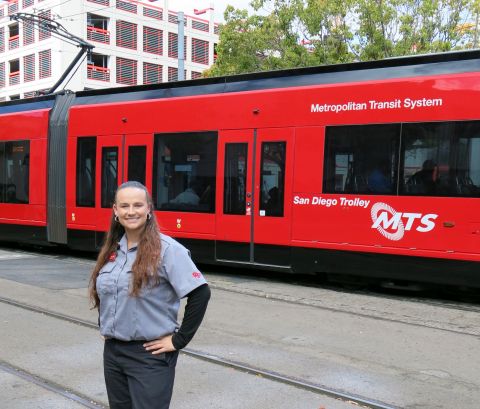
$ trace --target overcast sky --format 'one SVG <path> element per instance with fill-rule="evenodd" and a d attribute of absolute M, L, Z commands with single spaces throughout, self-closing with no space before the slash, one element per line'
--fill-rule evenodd
<path fill-rule="evenodd" d="M 193 15 L 193 10 L 196 9 L 200 10 L 208 8 L 213 4 L 216 22 L 223 22 L 223 14 L 225 9 L 229 4 L 237 8 L 245 8 L 249 9 L 249 4 L 251 0 L 169 0 L 169 9 L 176 11 L 183 11 L 189 15 Z M 198 17 L 205 18 L 206 14 L 204 14 Z"/>

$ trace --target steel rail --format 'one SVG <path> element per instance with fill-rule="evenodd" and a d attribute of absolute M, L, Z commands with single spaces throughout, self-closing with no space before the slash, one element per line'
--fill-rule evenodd
<path fill-rule="evenodd" d="M 413 295 L 404 296 L 385 293 L 380 293 L 363 289 L 359 290 L 349 290 L 344 288 L 340 288 L 341 293 L 363 295 L 377 298 L 401 301 L 409 301 L 414 303 L 440 307 L 470 312 L 480 312 L 480 305 L 477 301 L 458 301 L 439 298 L 435 300 L 428 298 L 424 298 Z M 73 256 L 62 254 L 50 254 L 40 253 L 33 250 L 27 250 L 14 247 L 0 247 L 0 251 L 9 251 L 18 254 L 23 254 L 37 257 L 53 259 L 64 263 L 87 265 L 93 267 L 95 264 L 95 260 L 82 255 L 78 256 Z M 339 291 L 339 287 L 332 285 L 318 284 L 310 280 L 315 276 L 309 275 L 303 275 L 299 274 L 295 275 L 288 273 L 285 280 L 278 280 L 278 282 L 311 287 L 328 290 Z M 286 301 L 295 304 L 310 305 L 303 302 L 293 301 L 289 301 L 279 297 L 279 301 Z M 258 294 L 257 297 L 273 299 L 273 296 Z M 261 279 L 267 277 L 272 280 L 271 274 L 264 276 L 260 275 Z M 217 274 L 206 269 L 204 274 Z M 242 291 L 232 290 L 232 292 L 242 293 Z M 480 299 L 478 294 L 475 295 L 480 303 Z M 291 280 L 293 276 L 297 279 L 292 282 Z M 270 265 L 273 267 L 282 267 L 280 266 Z M 219 290 L 224 287 L 218 286 Z"/>
<path fill-rule="evenodd" d="M 403 319 L 378 316 L 345 309 L 312 303 L 305 299 L 294 299 L 266 293 L 260 293 L 256 290 L 247 289 L 229 288 L 210 281 L 209 286 L 213 289 L 260 298 L 282 302 L 295 305 L 300 305 L 355 316 L 381 321 L 398 323 L 423 328 L 427 328 L 472 337 L 478 338 L 479 334 L 477 332 L 446 328 L 439 325 L 435 325 L 410 321 Z M 432 301 L 416 298 L 409 297 L 407 298 L 389 295 L 380 295 L 369 292 L 356 293 L 357 294 L 366 295 L 371 297 L 382 298 L 399 301 L 409 301 L 414 303 L 468 312 L 480 312 L 480 306 L 468 304 L 455 304 L 438 301 Z M 28 251 L 15 249 L 14 252 L 22 254 L 33 255 L 37 257 L 53 259 L 62 262 L 74 264 L 83 264 L 93 266 L 94 262 L 86 262 L 82 259 L 52 255 L 40 254 Z M 208 274 L 208 270 L 203 272 Z"/>
<path fill-rule="evenodd" d="M 416 327 L 434 329 L 440 331 L 452 333 L 471 337 L 478 338 L 479 334 L 475 332 L 468 332 L 455 329 L 445 328 L 438 326 L 415 322 L 401 319 L 378 316 L 339 308 L 322 305 L 317 305 L 307 302 L 305 299 L 293 300 L 279 296 L 266 294 L 260 294 L 255 290 L 240 290 L 233 288 L 229 288 L 209 282 L 209 287 L 219 290 L 243 295 L 277 301 L 295 305 L 299 305 L 338 313 L 380 321 L 398 323 Z M 467 309 L 469 308 L 460 309 L 458 308 L 444 307 L 468 312 L 477 312 L 476 308 Z M 427 305 L 442 307 L 441 303 L 437 305 L 433 304 L 423 303 Z"/>
<path fill-rule="evenodd" d="M 34 384 L 42 388 L 82 405 L 87 408 L 94 409 L 105 408 L 104 405 L 80 393 L 69 388 L 67 389 L 64 387 L 51 381 L 34 374 L 30 373 L 25 370 L 15 366 L 0 359 L 0 370 L 20 378 L 29 383 Z"/>
<path fill-rule="evenodd" d="M 341 291 L 347 294 L 351 294 L 364 295 L 372 297 L 397 301 L 408 301 L 413 303 L 462 311 L 471 312 L 480 312 L 480 305 L 476 302 L 457 302 L 449 300 L 435 300 L 412 296 L 401 296 L 383 293 L 379 294 L 373 291 L 367 291 L 363 290 L 355 291 L 341 289 Z M 262 294 L 255 291 L 232 289 L 226 289 L 224 286 L 213 283 L 209 283 L 209 287 L 226 291 L 284 302 L 297 305 L 301 305 L 358 315 L 372 318 L 372 316 L 353 312 L 336 308 L 322 306 L 309 303 L 304 299 L 296 300 L 291 300 L 287 298 L 266 294 Z M 93 267 L 96 261 L 83 257 L 44 254 L 33 251 L 24 250 L 16 248 L 6 248 L 2 248 L 15 253 L 30 255 L 43 258 L 48 258 L 67 263 L 87 265 Z M 296 281 L 293 285 L 299 285 L 328 290 L 338 291 L 338 287 L 320 285 L 300 279 Z M 415 325 L 407 321 L 388 319 L 383 320 Z M 207 270 L 203 270 L 205 274 L 216 274 Z M 461 334 L 477 336 L 477 334 L 469 333 L 461 333 Z M 433 326 L 426 326 L 424 327 L 443 330 Z M 290 280 L 292 275 L 288 274 Z"/>
<path fill-rule="evenodd" d="M 361 405 L 366 408 L 377 409 L 396 409 L 396 407 L 376 400 L 367 398 L 354 394 L 350 394 L 328 387 L 285 375 L 272 371 L 244 364 L 240 362 L 229 360 L 207 353 L 187 348 L 180 351 L 188 356 L 214 364 L 234 369 L 238 371 L 267 379 L 273 381 L 302 389 L 321 395 L 332 397 L 346 402 L 350 402 L 357 405 Z M 92 329 L 98 330 L 98 326 L 96 323 L 67 315 L 4 297 L 0 297 L 0 302 L 6 304 L 75 324 Z M 98 408 L 98 406 L 93 406 L 93 408 Z"/>

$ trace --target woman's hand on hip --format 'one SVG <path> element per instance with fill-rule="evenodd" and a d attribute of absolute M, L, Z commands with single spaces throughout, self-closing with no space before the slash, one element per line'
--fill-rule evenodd
<path fill-rule="evenodd" d="M 168 336 L 163 337 L 156 340 L 150 341 L 143 344 L 143 345 L 147 351 L 151 351 L 153 355 L 154 354 L 158 354 L 175 351 L 176 350 L 172 342 L 172 335 L 168 335 Z"/>

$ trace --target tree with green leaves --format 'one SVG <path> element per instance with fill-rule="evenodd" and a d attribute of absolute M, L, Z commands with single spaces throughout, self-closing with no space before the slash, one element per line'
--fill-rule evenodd
<path fill-rule="evenodd" d="M 209 76 L 261 71 L 307 65 L 306 59 L 308 55 L 308 50 L 297 42 L 298 37 L 277 14 L 248 16 L 247 11 L 235 9 L 229 5 L 225 12 L 225 18 L 226 24 L 221 27 L 220 40 L 217 46 L 217 61 L 208 71 Z"/>
<path fill-rule="evenodd" d="M 446 51 L 463 48 L 466 37 L 459 28 L 471 14 L 463 12 L 472 0 L 358 0 L 355 8 L 358 24 L 357 36 L 360 42 L 355 47 L 360 60 L 376 59 L 418 53 L 425 53 Z"/>
<path fill-rule="evenodd" d="M 426 53 L 478 47 L 478 23 L 480 12 L 480 0 L 347 0 L 340 2 L 336 0 L 252 0 L 251 4 L 255 11 L 251 16 L 246 10 L 239 10 L 229 5 L 225 11 L 225 23 L 221 26 L 216 62 L 204 75 L 211 76 L 346 62 L 372 60 L 418 53 Z"/>

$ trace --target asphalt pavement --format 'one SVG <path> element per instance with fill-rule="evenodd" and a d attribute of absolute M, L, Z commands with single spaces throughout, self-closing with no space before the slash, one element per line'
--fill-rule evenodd
<path fill-rule="evenodd" d="M 446 408 L 477 409 L 480 398 L 480 328 L 478 311 L 373 295 L 356 294 L 271 280 L 251 275 L 236 276 L 231 272 L 206 274 L 212 289 L 212 297 L 204 323 L 188 348 L 218 357 L 271 371 L 335 390 L 382 402 L 391 407 L 408 408 Z M 107 404 L 101 361 L 103 342 L 95 330 L 0 302 L 0 360 L 103 404 Z M 360 407 L 352 402 L 343 401 L 182 355 L 179 361 L 172 409 L 205 408 L 350 409 Z M 89 309 L 86 289 L 93 260 L 24 253 L 7 249 L 0 252 L 0 296 L 96 323 L 96 312 Z M 2 388 L 2 408 L 77 408 L 76 403 L 0 369 L 0 384 Z"/>

